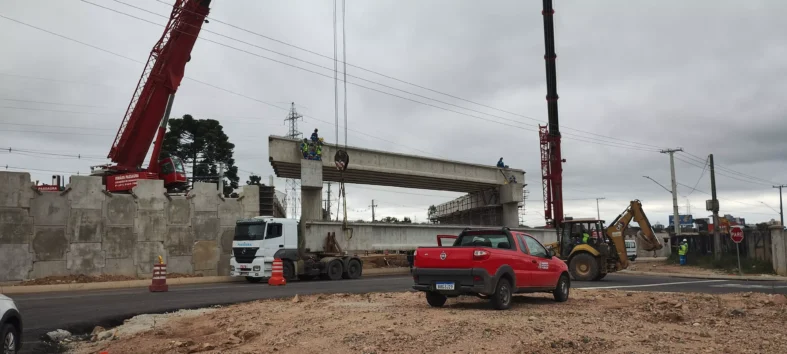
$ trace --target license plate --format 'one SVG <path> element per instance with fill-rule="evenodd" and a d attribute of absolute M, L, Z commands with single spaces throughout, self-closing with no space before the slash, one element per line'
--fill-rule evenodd
<path fill-rule="evenodd" d="M 251 269 L 245 266 L 241 266 L 240 269 L 243 270 L 249 270 Z"/>
<path fill-rule="evenodd" d="M 249 272 L 240 272 L 241 277 L 242 276 L 245 276 L 249 274 Z"/>
<path fill-rule="evenodd" d="M 454 282 L 437 282 L 435 285 L 436 290 L 453 290 L 455 289 L 455 285 Z"/>

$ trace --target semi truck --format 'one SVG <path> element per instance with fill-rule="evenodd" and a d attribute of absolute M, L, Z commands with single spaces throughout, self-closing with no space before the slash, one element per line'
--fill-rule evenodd
<path fill-rule="evenodd" d="M 279 258 L 283 264 L 283 276 L 288 281 L 320 278 L 328 280 L 353 279 L 361 278 L 364 262 L 356 255 L 351 255 L 341 250 L 333 233 L 326 235 L 323 250 L 313 251 L 304 247 L 304 231 L 300 222 L 293 219 L 258 216 L 253 218 L 237 220 L 236 224 L 230 261 L 230 275 L 234 277 L 245 277 L 248 282 L 256 283 L 271 276 L 273 261 Z"/>

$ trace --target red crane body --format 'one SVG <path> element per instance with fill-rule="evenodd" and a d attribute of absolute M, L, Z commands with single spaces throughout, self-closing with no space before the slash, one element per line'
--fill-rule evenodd
<path fill-rule="evenodd" d="M 562 187 L 562 163 L 566 161 L 561 157 L 561 135 L 559 131 L 558 116 L 558 103 L 556 71 L 556 58 L 554 34 L 554 26 L 552 0 L 543 0 L 543 9 L 542 13 L 544 20 L 545 52 L 546 74 L 547 84 L 548 126 L 539 126 L 541 157 L 542 183 L 544 196 L 545 216 L 547 227 L 560 227 L 564 219 Z"/>
<path fill-rule="evenodd" d="M 184 77 L 185 65 L 190 59 L 190 54 L 209 11 L 210 0 L 176 0 L 169 20 L 162 36 L 153 48 L 108 156 L 114 164 L 103 171 L 106 178 L 107 190 L 114 192 L 131 190 L 139 179 L 163 179 L 166 188 L 184 186 L 187 182 L 185 170 L 181 161 L 175 156 L 159 160 L 159 156 L 174 95 Z M 147 170 L 142 166 L 155 136 L 155 143 Z"/>

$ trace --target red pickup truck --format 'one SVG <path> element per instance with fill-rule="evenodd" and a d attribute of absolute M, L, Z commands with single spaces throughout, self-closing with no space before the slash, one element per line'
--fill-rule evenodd
<path fill-rule="evenodd" d="M 420 247 L 415 251 L 413 272 L 414 289 L 425 292 L 427 301 L 433 307 L 442 307 L 449 296 L 471 295 L 490 300 L 496 309 L 506 309 L 510 307 L 514 293 L 550 292 L 557 302 L 567 301 L 569 294 L 570 282 L 567 266 L 563 261 L 555 257 L 552 250 L 548 250 L 538 241 L 530 235 L 505 228 L 485 229 L 473 229 L 467 228 L 457 236 L 451 235 L 438 235 L 438 247 Z M 442 239 L 454 239 L 452 246 L 442 247 Z"/>

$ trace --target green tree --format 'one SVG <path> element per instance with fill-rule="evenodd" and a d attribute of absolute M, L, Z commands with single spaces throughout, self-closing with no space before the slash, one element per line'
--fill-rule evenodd
<path fill-rule="evenodd" d="M 187 113 L 182 119 L 169 119 L 169 129 L 165 135 L 162 150 L 167 154 L 176 156 L 182 159 L 185 165 L 192 165 L 192 182 L 203 181 L 217 182 L 219 174 L 219 164 L 224 163 L 224 188 L 222 192 L 226 197 L 230 197 L 238 186 L 239 179 L 238 172 L 233 155 L 234 144 L 230 142 L 228 136 L 223 132 L 223 128 L 217 120 L 209 119 L 195 119 Z"/>
<path fill-rule="evenodd" d="M 386 223 L 399 223 L 399 222 L 398 218 L 389 216 L 387 216 L 382 219 L 379 221 Z"/>
<path fill-rule="evenodd" d="M 431 222 L 436 223 L 437 221 L 436 215 L 437 211 L 437 209 L 435 205 L 431 205 L 428 209 L 428 218 Z"/>
<path fill-rule="evenodd" d="M 411 219 L 408 217 L 404 217 L 401 222 L 401 223 L 405 223 L 408 224 L 412 223 Z"/>
<path fill-rule="evenodd" d="M 261 176 L 257 176 L 257 175 L 252 174 L 249 176 L 249 180 L 247 181 L 246 182 L 247 185 L 256 185 L 260 186 L 264 184 L 261 183 Z"/>

